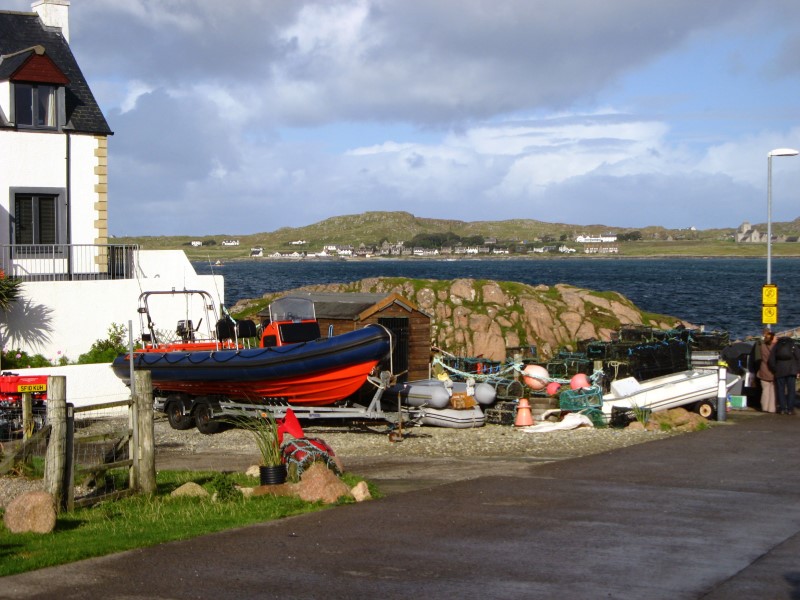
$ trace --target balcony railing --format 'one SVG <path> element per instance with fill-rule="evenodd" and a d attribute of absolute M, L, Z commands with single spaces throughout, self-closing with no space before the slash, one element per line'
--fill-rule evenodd
<path fill-rule="evenodd" d="M 0 244 L 0 267 L 6 275 L 16 277 L 26 281 L 60 281 L 130 279 L 134 278 L 139 245 L 44 244 L 12 245 Z"/>

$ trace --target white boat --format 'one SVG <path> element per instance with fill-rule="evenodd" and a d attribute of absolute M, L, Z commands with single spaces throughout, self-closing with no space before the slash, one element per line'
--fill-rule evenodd
<path fill-rule="evenodd" d="M 718 370 L 689 370 L 663 376 L 640 382 L 632 377 L 611 381 L 611 392 L 603 396 L 602 413 L 610 416 L 614 407 L 629 408 L 648 408 L 654 412 L 663 411 L 682 406 L 695 411 L 707 418 L 714 415 L 719 386 Z M 728 373 L 726 377 L 726 389 L 729 390 L 741 380 L 739 376 Z"/>

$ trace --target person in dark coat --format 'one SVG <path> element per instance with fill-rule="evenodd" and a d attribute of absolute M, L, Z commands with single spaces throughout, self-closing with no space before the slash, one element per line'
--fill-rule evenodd
<path fill-rule="evenodd" d="M 796 382 L 798 371 L 800 367 L 800 351 L 792 338 L 786 337 L 779 337 L 769 356 L 768 363 L 775 376 L 775 383 L 778 414 L 794 414 L 794 406 L 796 394 Z"/>
<path fill-rule="evenodd" d="M 758 364 L 758 368 L 756 374 L 760 382 L 762 392 L 761 397 L 761 407 L 763 412 L 776 413 L 775 386 L 775 376 L 769 366 L 769 358 L 776 341 L 773 331 L 765 330 L 763 336 L 763 341 L 757 342 L 755 346 L 755 357 Z"/>

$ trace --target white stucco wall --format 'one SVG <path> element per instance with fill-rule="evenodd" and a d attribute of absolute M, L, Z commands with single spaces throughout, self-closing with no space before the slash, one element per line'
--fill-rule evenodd
<path fill-rule="evenodd" d="M 86 135 L 71 135 L 70 139 L 71 167 L 71 179 L 70 202 L 72 211 L 71 220 L 71 244 L 96 244 L 98 233 L 95 223 L 98 217 L 96 206 L 99 196 L 94 189 L 99 180 L 93 169 L 98 162 L 94 152 L 98 147 L 98 138 Z"/>
<path fill-rule="evenodd" d="M 0 81 L 0 109 L 4 115 L 6 119 L 10 119 L 11 102 L 10 85 L 10 81 Z"/>
<path fill-rule="evenodd" d="M 114 373 L 109 362 L 104 364 L 72 365 L 61 367 L 35 368 L 14 370 L 13 372 L 20 375 L 33 375 L 66 376 L 66 395 L 67 401 L 77 407 L 89 406 L 128 399 L 131 395 L 130 390 Z"/>
<path fill-rule="evenodd" d="M 193 289 L 207 291 L 215 301 L 217 312 L 224 301 L 224 280 L 222 276 L 198 275 L 182 251 L 140 251 L 139 256 L 138 279 L 105 281 L 79 281 L 29 282 L 24 284 L 22 297 L 6 315 L 0 315 L 0 331 L 3 347 L 7 349 L 22 349 L 31 354 L 41 354 L 55 362 L 63 355 L 74 361 L 79 355 L 88 351 L 94 341 L 106 338 L 111 323 L 127 326 L 132 321 L 134 338 L 141 335 L 137 310 L 139 296 L 144 291 Z M 185 307 L 180 303 L 168 305 L 157 315 L 159 328 L 174 330 L 178 320 L 186 318 Z"/>
<path fill-rule="evenodd" d="M 21 132 L 0 130 L 0 212 L 0 243 L 9 243 L 10 228 L 7 220 L 11 212 L 9 188 L 16 187 L 41 188 L 67 188 L 67 135 L 63 134 L 28 131 Z M 71 244 L 94 244 L 97 237 L 95 223 L 97 216 L 95 205 L 99 198 L 94 188 L 99 179 L 94 170 L 97 160 L 95 152 L 99 142 L 93 135 L 69 135 L 70 174 L 71 236 Z"/>

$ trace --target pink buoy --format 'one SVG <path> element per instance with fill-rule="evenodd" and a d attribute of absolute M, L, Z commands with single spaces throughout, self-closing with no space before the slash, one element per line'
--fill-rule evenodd
<path fill-rule="evenodd" d="M 571 378 L 570 382 L 570 386 L 572 390 L 583 388 L 587 388 L 591 386 L 588 377 L 583 373 L 578 373 Z"/>
<path fill-rule="evenodd" d="M 534 390 L 543 390 L 547 384 L 549 377 L 547 370 L 543 367 L 538 365 L 527 365 L 523 370 L 523 382 L 529 387 Z"/>
<path fill-rule="evenodd" d="M 560 383 L 554 381 L 549 383 L 546 387 L 546 391 L 547 395 L 552 396 L 556 395 L 559 391 L 561 387 Z"/>

